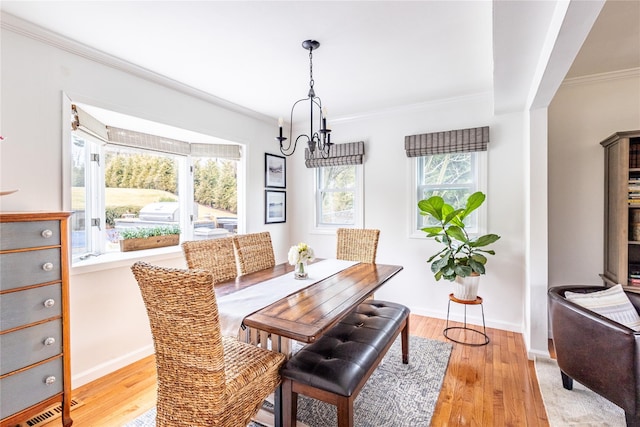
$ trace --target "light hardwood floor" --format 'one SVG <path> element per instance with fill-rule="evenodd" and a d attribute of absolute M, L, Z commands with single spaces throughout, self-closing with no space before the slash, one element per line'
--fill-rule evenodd
<path fill-rule="evenodd" d="M 549 426 L 536 378 L 534 364 L 527 359 L 522 334 L 488 328 L 487 333 L 491 341 L 487 346 L 474 347 L 453 343 L 453 349 L 440 395 L 432 420 L 432 427 L 451 426 Z M 122 426 L 155 405 L 155 359 L 151 356 L 75 390 L 72 397 L 82 400 L 83 404 L 74 408 L 71 413 L 75 426 L 110 427 Z M 410 334 L 422 337 L 446 341 L 442 334 L 445 324 L 444 320 L 411 315 L 410 324 Z M 58 419 L 42 425 L 48 427 L 61 426 Z M 460 326 L 453 321 L 449 325 Z"/>

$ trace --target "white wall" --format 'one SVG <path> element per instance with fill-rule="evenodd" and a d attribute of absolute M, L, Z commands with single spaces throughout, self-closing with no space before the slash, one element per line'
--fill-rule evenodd
<path fill-rule="evenodd" d="M 242 114 L 219 107 L 200 97 L 190 96 L 181 92 L 51 46 L 2 28 L 1 118 L 4 140 L 0 145 L 0 189 L 19 189 L 18 193 L 0 198 L 1 211 L 60 210 L 70 203 L 63 201 L 63 167 L 69 167 L 69 159 L 63 158 L 62 99 L 64 92 L 74 101 L 87 103 L 115 111 L 245 144 L 247 156 L 247 233 L 266 229 L 271 232 L 278 261 L 284 261 L 289 243 L 287 224 L 264 225 L 263 203 L 264 193 L 264 150 L 275 152 L 275 120 Z M 106 270 L 93 268 L 73 269 L 70 281 L 70 294 L 72 387 L 77 387 L 152 352 L 150 333 L 143 304 L 135 281 L 129 269 L 135 258 Z M 178 247 L 175 252 L 149 260 L 161 265 L 183 267 L 185 262 Z"/>
<path fill-rule="evenodd" d="M 599 275 L 603 270 L 603 233 L 604 150 L 598 143 L 615 132 L 640 129 L 640 69 L 630 72 L 618 73 L 587 79 L 575 79 L 561 85 L 549 108 L 549 286 L 568 284 L 602 284 Z"/>
<path fill-rule="evenodd" d="M 323 258 L 335 254 L 335 235 L 312 234 L 313 203 L 313 172 L 304 168 L 301 149 L 287 161 L 287 223 L 265 226 L 263 216 L 264 180 L 264 152 L 278 153 L 273 138 L 275 120 L 246 115 L 219 107 L 207 101 L 141 78 L 132 73 L 101 64 L 4 29 L 2 33 L 2 134 L 6 139 L 0 146 L 0 189 L 20 188 L 20 192 L 0 199 L 1 210 L 55 210 L 64 208 L 62 171 L 66 161 L 62 154 L 62 97 L 64 92 L 73 100 L 245 144 L 247 155 L 247 233 L 266 229 L 271 231 L 278 263 L 284 261 L 288 246 L 303 240 L 309 242 Z M 364 187 L 365 191 L 365 227 L 381 229 L 378 257 L 379 262 L 403 265 L 405 269 L 377 293 L 378 297 L 407 304 L 414 313 L 445 318 L 450 287 L 447 282 L 436 283 L 425 260 L 437 249 L 437 244 L 424 238 L 409 238 L 414 210 L 412 162 L 404 156 L 404 135 L 490 125 L 491 133 L 488 155 L 488 230 L 502 236 L 487 266 L 488 274 L 482 277 L 480 294 L 484 297 L 487 326 L 522 332 L 524 295 L 525 201 L 523 164 L 526 160 L 523 143 L 524 122 L 522 113 L 494 115 L 491 95 L 480 95 L 433 104 L 419 105 L 331 123 L 334 142 L 365 141 Z M 72 384 L 74 388 L 150 353 L 151 340 L 140 295 L 129 269 L 132 259 L 109 270 L 82 269 L 74 271 L 71 278 Z M 180 251 L 148 260 L 160 265 L 184 266 Z M 469 322 L 479 324 L 479 312 L 469 309 Z M 461 319 L 460 307 L 452 307 L 452 318 Z"/>
<path fill-rule="evenodd" d="M 419 105 L 357 119 L 331 122 L 332 140 L 336 142 L 365 141 L 364 187 L 365 227 L 381 229 L 377 258 L 377 262 L 402 265 L 405 269 L 376 293 L 378 297 L 406 304 L 414 313 L 442 318 L 446 317 L 448 295 L 452 290 L 448 281 L 435 282 L 426 260 L 439 249 L 436 243 L 425 238 L 410 238 L 412 215 L 416 207 L 412 202 L 415 185 L 411 171 L 413 161 L 405 156 L 404 139 L 406 135 L 490 125 L 487 202 L 488 210 L 488 231 L 503 236 L 494 246 L 497 254 L 489 259 L 487 266 L 488 275 L 481 277 L 480 294 L 484 299 L 486 325 L 521 332 L 524 270 L 524 213 L 522 123 L 522 114 L 494 116 L 491 97 L 486 94 L 434 104 Z M 312 200 L 313 170 L 304 168 L 302 158 L 289 160 L 289 179 L 297 184 L 289 192 L 290 204 L 291 236 L 293 241 L 306 241 L 314 247 L 318 256 L 327 257 L 335 254 L 336 243 L 335 235 L 314 234 L 312 230 L 313 208 Z M 480 320 L 479 312 L 470 307 L 468 314 L 470 321 L 477 324 Z M 461 313 L 463 309 L 459 306 L 451 309 Z"/>

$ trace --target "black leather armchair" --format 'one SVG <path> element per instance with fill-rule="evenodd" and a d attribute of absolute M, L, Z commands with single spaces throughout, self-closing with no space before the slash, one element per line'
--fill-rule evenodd
<path fill-rule="evenodd" d="M 621 408 L 625 411 L 627 426 L 640 426 L 640 333 L 569 301 L 564 296 L 565 291 L 578 292 L 590 292 L 602 290 L 602 286 L 558 286 L 549 289 L 548 294 L 550 309 L 551 326 L 558 365 L 560 369 L 564 388 L 571 391 L 574 379 Z M 640 312 L 640 294 L 625 291 L 635 309 Z"/>

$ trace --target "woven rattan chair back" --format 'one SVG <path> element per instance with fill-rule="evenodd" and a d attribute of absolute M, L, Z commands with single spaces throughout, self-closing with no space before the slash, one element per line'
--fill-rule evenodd
<path fill-rule="evenodd" d="M 283 354 L 277 353 L 241 342 L 234 338 L 221 336 L 212 273 L 205 270 L 184 270 L 159 267 L 138 261 L 131 268 L 139 285 L 148 315 L 155 347 L 158 386 L 156 427 L 169 427 L 221 426 L 230 427 L 246 426 L 267 397 L 280 382 L 279 370 L 285 358 Z"/>
<path fill-rule="evenodd" d="M 214 284 L 236 278 L 238 274 L 233 241 L 233 237 L 195 241 L 186 241 L 181 245 L 189 269 L 202 269 L 210 271 L 212 273 Z"/>
<path fill-rule="evenodd" d="M 380 230 L 374 229 L 362 229 L 340 228 L 337 231 L 337 248 L 336 255 L 337 259 L 353 261 L 357 261 L 365 263 L 375 263 Z"/>
<path fill-rule="evenodd" d="M 234 236 L 234 243 L 238 259 L 241 275 L 247 274 L 275 266 L 275 257 L 271 238 L 269 232 L 256 233 Z"/>

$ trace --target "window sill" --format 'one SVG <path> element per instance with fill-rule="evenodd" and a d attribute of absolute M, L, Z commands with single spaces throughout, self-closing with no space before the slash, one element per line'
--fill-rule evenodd
<path fill-rule="evenodd" d="M 115 252 L 107 253 L 81 261 L 74 262 L 70 269 L 70 276 L 96 272 L 109 269 L 125 267 L 129 267 L 134 263 L 141 260 L 151 262 L 168 259 L 183 258 L 181 246 L 177 245 L 175 246 L 126 252 Z"/>
<path fill-rule="evenodd" d="M 336 227 L 315 227 L 311 229 L 310 234 L 321 235 L 335 235 L 336 233 L 337 228 L 341 228 L 338 226 L 334 226 Z"/>

